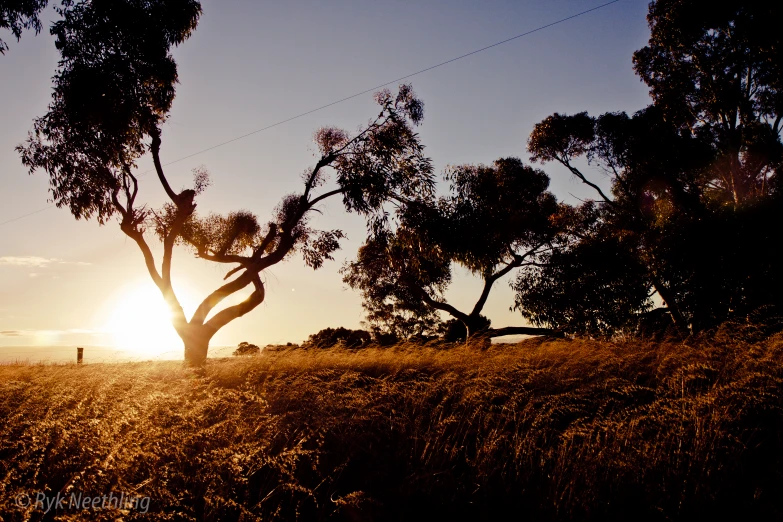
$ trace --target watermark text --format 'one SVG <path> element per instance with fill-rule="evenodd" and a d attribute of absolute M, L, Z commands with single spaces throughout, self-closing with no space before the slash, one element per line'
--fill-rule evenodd
<path fill-rule="evenodd" d="M 148 513 L 150 506 L 150 497 L 131 494 L 112 492 L 102 495 L 90 495 L 79 492 L 73 492 L 69 494 L 57 493 L 48 493 L 39 491 L 28 494 L 24 492 L 16 496 L 15 501 L 16 506 L 22 509 L 31 508 L 45 513 L 54 512 L 115 509 L 120 510 L 137 511 L 141 513 Z"/>

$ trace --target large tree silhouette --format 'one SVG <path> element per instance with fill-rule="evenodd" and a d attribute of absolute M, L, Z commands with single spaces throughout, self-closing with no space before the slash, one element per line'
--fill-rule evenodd
<path fill-rule="evenodd" d="M 779 2 L 749 1 L 710 2 L 703 0 L 658 0 L 651 3 L 648 16 L 651 33 L 649 44 L 634 54 L 634 69 L 648 86 L 656 106 L 661 109 L 667 121 L 707 142 L 715 149 L 716 157 L 704 182 L 711 198 L 736 206 L 751 203 L 769 194 L 780 169 L 782 156 L 780 136 L 783 113 L 783 37 L 779 29 L 783 21 L 783 7 Z"/>
<path fill-rule="evenodd" d="M 536 262 L 549 248 L 557 233 L 551 218 L 558 208 L 555 197 L 547 191 L 549 180 L 544 173 L 525 165 L 518 158 L 502 158 L 489 165 L 466 165 L 449 168 L 444 179 L 450 183 L 449 195 L 437 199 L 400 202 L 399 220 L 396 225 L 377 231 L 360 249 L 356 260 L 344 268 L 344 282 L 361 291 L 368 320 L 375 324 L 397 325 L 409 335 L 422 333 L 423 327 L 434 326 L 437 311 L 445 312 L 464 325 L 468 336 L 481 331 L 489 337 L 512 334 L 555 335 L 554 330 L 516 326 L 489 330 L 489 322 L 481 313 L 496 282 L 516 269 Z M 464 311 L 447 302 L 444 294 L 451 280 L 453 265 L 461 265 L 483 281 L 483 288 L 471 310 Z"/>
<path fill-rule="evenodd" d="M 53 29 L 62 58 L 54 82 L 54 95 L 47 114 L 35 121 L 34 130 L 19 151 L 31 172 L 40 168 L 49 174 L 52 198 L 59 207 L 66 206 L 77 219 L 96 218 L 102 225 L 116 215 L 122 231 L 139 246 L 149 273 L 171 310 L 174 328 L 184 342 L 185 358 L 190 365 L 203 365 L 212 336 L 225 325 L 251 311 L 265 299 L 260 272 L 300 251 L 306 263 L 316 269 L 336 250 L 343 235 L 340 230 L 320 231 L 310 228 L 311 211 L 328 198 L 341 197 L 347 211 L 359 213 L 376 225 L 384 220 L 384 205 L 391 197 L 412 200 L 433 190 L 431 167 L 412 125 L 420 123 L 424 108 L 409 86 L 403 85 L 395 96 L 386 90 L 375 94 L 380 110 L 375 119 L 352 135 L 335 128 L 323 128 L 314 135 L 321 155 L 315 165 L 304 173 L 302 191 L 284 197 L 268 223 L 262 226 L 254 215 L 244 210 L 222 215 L 196 213 L 196 197 L 209 183 L 206 173 L 197 171 L 193 188 L 174 192 L 161 165 L 162 128 L 174 97 L 177 69 L 169 48 L 184 41 L 195 27 L 201 10 L 198 2 L 188 0 L 81 2 L 70 7 Z M 200 258 L 231 267 L 225 276 L 229 281 L 206 297 L 190 318 L 185 317 L 171 280 L 174 249 L 179 243 L 192 249 Z M 158 179 L 170 202 L 155 211 L 138 202 L 139 178 L 132 173 L 137 158 L 150 152 Z M 222 300 L 250 286 L 253 291 L 243 302 L 217 310 Z M 152 229 L 162 243 L 163 255 L 158 265 L 148 241 Z"/>
<path fill-rule="evenodd" d="M 781 303 L 780 263 L 770 247 L 780 226 L 780 174 L 783 149 L 780 138 L 783 95 L 780 24 L 783 20 L 783 8 L 763 2 L 708 3 L 667 0 L 650 3 L 649 19 L 651 30 L 650 45 L 634 54 L 634 68 L 651 89 L 654 104 L 635 114 L 609 113 L 593 118 L 584 113 L 567 116 L 555 114 L 538 123 L 527 144 L 534 161 L 558 162 L 597 193 L 597 224 L 584 232 L 579 244 L 560 249 L 551 260 L 562 264 L 527 270 L 516 303 L 539 324 L 572 323 L 574 329 L 590 328 L 590 321 L 574 319 L 592 314 L 601 325 L 627 323 L 650 304 L 644 299 L 630 299 L 630 295 L 643 296 L 645 288 L 657 292 L 665 303 L 675 325 L 683 332 L 710 327 L 732 316 L 743 315 L 761 306 Z M 632 267 L 634 286 L 624 295 L 610 296 L 623 275 L 589 269 L 592 247 L 613 237 L 608 250 L 629 260 L 624 266 Z M 579 313 L 562 314 L 568 307 L 564 305 L 555 314 L 547 293 L 574 294 L 570 281 L 595 299 L 574 299 Z M 580 158 L 600 167 L 612 180 L 609 194 L 587 175 Z M 600 293 L 627 306 L 589 308 Z M 627 310 L 623 321 L 610 310 Z M 580 267 L 589 275 L 578 279 L 575 271 Z M 608 321 L 599 319 L 606 312 Z"/>
<path fill-rule="evenodd" d="M 712 150 L 693 137 L 681 135 L 674 126 L 663 121 L 659 110 L 651 107 L 630 117 L 623 113 L 608 113 L 594 119 L 585 113 L 568 116 L 554 114 L 537 124 L 527 144 L 534 161 L 562 163 L 576 177 L 593 188 L 598 196 L 598 204 L 591 216 L 594 221 L 580 233 L 574 230 L 575 236 L 581 243 L 606 244 L 607 259 L 632 258 L 636 261 L 625 266 L 640 265 L 646 268 L 646 278 L 632 277 L 634 281 L 657 292 L 665 302 L 676 326 L 685 332 L 687 323 L 675 289 L 680 276 L 661 250 L 670 231 L 704 215 L 700 181 L 704 167 L 712 159 Z M 628 320 L 646 308 L 646 301 L 631 300 L 629 295 L 640 295 L 640 289 L 615 283 L 624 278 L 617 272 L 598 271 L 606 278 L 581 277 L 582 294 L 592 294 L 590 299 L 574 299 L 574 306 L 586 306 L 598 299 L 606 304 L 589 310 L 596 317 L 582 325 L 596 324 L 617 325 L 622 321 L 611 310 L 625 310 Z M 593 248 L 571 245 L 561 249 L 553 259 L 574 267 L 591 265 L 588 259 L 576 259 L 581 255 L 592 256 Z M 576 161 L 583 157 L 609 174 L 612 183 L 611 195 L 607 194 L 585 174 L 584 170 Z M 531 314 L 539 316 L 535 296 L 545 310 L 555 302 L 544 303 L 540 291 L 527 295 L 526 283 L 516 285 L 519 289 L 518 306 L 525 302 Z M 574 277 L 557 277 L 558 270 L 550 265 L 533 278 L 540 283 L 552 278 L 558 279 L 543 285 L 551 290 Z M 609 302 L 614 299 L 627 304 L 635 301 L 639 307 L 616 307 Z M 607 291 L 611 288 L 627 288 L 629 296 Z M 586 311 L 571 315 L 572 324 L 579 317 L 588 317 Z M 576 289 L 561 288 L 557 293 L 570 294 Z M 612 320 L 600 318 L 603 312 L 613 316 Z"/>

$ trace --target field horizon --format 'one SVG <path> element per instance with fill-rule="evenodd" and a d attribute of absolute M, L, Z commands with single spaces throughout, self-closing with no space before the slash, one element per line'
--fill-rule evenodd
<path fill-rule="evenodd" d="M 183 348 L 179 347 L 157 354 L 150 354 L 146 352 L 116 347 L 109 345 L 69 344 L 65 345 L 50 345 L 36 346 L 22 345 L 16 346 L 12 345 L 0 347 L 0 365 L 27 364 L 61 364 L 76 363 L 77 346 L 84 347 L 84 364 L 109 363 L 125 363 L 151 361 L 173 361 L 182 360 Z M 209 358 L 229 357 L 236 346 L 222 345 L 217 345 L 210 348 Z"/>
<path fill-rule="evenodd" d="M 151 354 L 143 350 L 136 351 L 132 349 L 118 347 L 113 345 L 63 344 L 61 345 L 14 345 L 0 346 L 0 365 L 29 364 L 67 364 L 76 362 L 76 350 L 79 346 L 84 348 L 84 364 L 107 363 L 124 363 L 154 361 L 182 361 L 184 352 L 184 348 L 180 346 L 160 353 Z M 238 345 L 221 345 L 210 346 L 207 359 L 216 359 L 230 357 Z M 492 344 L 516 344 L 531 336 L 515 335 L 491 339 Z M 269 346 L 283 346 L 274 344 L 258 345 L 262 348 Z M 301 343 L 291 343 L 297 346 Z"/>

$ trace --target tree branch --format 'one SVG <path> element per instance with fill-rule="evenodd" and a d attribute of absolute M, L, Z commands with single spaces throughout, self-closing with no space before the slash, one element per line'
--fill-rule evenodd
<path fill-rule="evenodd" d="M 218 263 L 235 263 L 246 264 L 252 261 L 252 257 L 230 254 L 211 254 L 206 251 L 197 251 L 197 255 L 199 258 Z"/>
<path fill-rule="evenodd" d="M 472 311 L 470 315 L 475 316 L 481 313 L 485 305 L 489 295 L 494 283 L 497 279 L 493 276 L 485 277 L 483 288 L 479 298 L 475 304 Z M 503 269 L 510 271 L 511 263 Z"/>
<path fill-rule="evenodd" d="M 481 337 L 491 338 L 509 335 L 523 335 L 546 336 L 561 338 L 565 337 L 563 333 L 556 330 L 546 328 L 526 327 L 505 327 L 496 329 L 492 328 L 481 333 Z"/>
<path fill-rule="evenodd" d="M 322 156 L 315 166 L 312 172 L 308 178 L 305 183 L 305 190 L 303 194 L 304 198 L 307 199 L 314 183 L 316 179 L 318 172 L 324 167 L 330 164 L 336 157 L 333 153 L 331 153 L 324 156 Z"/>
<path fill-rule="evenodd" d="M 236 279 L 223 285 L 219 288 L 207 296 L 201 303 L 191 318 L 191 324 L 204 324 L 206 318 L 216 305 L 229 296 L 241 290 L 253 282 L 253 278 L 258 276 L 257 272 L 247 271 Z M 238 271 L 244 267 L 237 267 Z"/>
<path fill-rule="evenodd" d="M 160 147 L 161 143 L 160 132 L 157 128 L 151 133 L 152 141 L 150 149 L 153 157 L 154 165 L 159 179 L 168 197 L 176 204 L 178 204 L 179 197 L 171 188 L 164 174 L 159 155 Z"/>
<path fill-rule="evenodd" d="M 127 235 L 136 242 L 142 252 L 148 272 L 156 285 L 162 292 L 165 291 L 163 280 L 158 272 L 153 255 L 141 232 L 134 231 L 131 233 L 126 232 Z"/>
<path fill-rule="evenodd" d="M 481 294 L 470 315 L 475 316 L 481 313 L 485 305 L 493 285 L 496 281 L 509 273 L 514 269 L 523 266 L 525 259 L 537 252 L 545 243 L 540 243 L 533 248 L 529 250 L 522 255 L 514 254 L 513 260 L 507 263 L 505 267 L 484 279 L 484 286 Z"/>
<path fill-rule="evenodd" d="M 194 207 L 191 203 L 190 208 L 184 208 L 186 205 L 177 205 L 177 212 L 175 218 L 166 234 L 164 238 L 164 250 L 162 266 L 162 276 L 164 284 L 170 288 L 171 286 L 171 267 L 173 255 L 173 248 L 180 231 L 185 222 L 192 214 Z"/>
<path fill-rule="evenodd" d="M 156 128 L 150 133 L 152 137 L 151 150 L 156 171 L 159 179 L 165 191 L 176 207 L 177 211 L 175 218 L 164 237 L 164 251 L 161 274 L 163 279 L 163 283 L 171 292 L 171 265 L 173 253 L 173 247 L 176 240 L 182 227 L 187 220 L 193 213 L 195 209 L 193 198 L 195 194 L 192 190 L 184 191 L 180 194 L 175 194 L 171 188 L 164 174 L 160 160 L 159 154 L 161 142 L 159 129 Z"/>
<path fill-rule="evenodd" d="M 260 258 L 260 257 L 267 248 L 276 237 L 277 235 L 277 225 L 274 223 L 269 223 L 269 230 L 267 234 L 262 241 L 254 250 L 252 258 L 256 260 Z"/>
<path fill-rule="evenodd" d="M 261 281 L 258 273 L 252 273 L 252 282 L 255 288 L 252 294 L 244 301 L 236 305 L 227 308 L 219 312 L 205 324 L 208 329 L 215 332 L 230 322 L 246 314 L 263 302 L 265 295 L 263 283 Z"/>
<path fill-rule="evenodd" d="M 308 202 L 308 210 L 318 203 L 330 197 L 344 192 L 344 189 L 340 188 L 325 193 Z"/>
<path fill-rule="evenodd" d="M 418 287 L 411 287 L 421 298 L 424 302 L 433 308 L 444 311 L 448 313 L 458 320 L 467 323 L 469 316 L 455 308 L 454 306 L 448 304 L 434 299 L 424 290 Z"/>
<path fill-rule="evenodd" d="M 615 202 L 606 196 L 606 195 L 599 186 L 591 182 L 582 174 L 580 170 L 574 167 L 566 159 L 565 161 L 561 160 L 560 162 L 585 184 L 593 188 L 600 195 L 604 202 L 613 207 L 616 206 Z"/>
<path fill-rule="evenodd" d="M 112 203 L 122 216 L 120 225 L 123 232 L 137 243 L 143 255 L 147 269 L 156 286 L 162 291 L 164 288 L 162 279 L 155 265 L 155 261 L 151 251 L 143 236 L 143 232 L 136 228 L 137 223 L 134 222 L 133 209 L 123 207 L 117 196 L 119 188 L 112 193 Z"/>
<path fill-rule="evenodd" d="M 473 316 L 480 314 L 487 301 L 492 288 L 494 284 L 497 280 L 511 272 L 515 268 L 519 267 L 527 254 L 524 256 L 515 256 L 515 259 L 507 264 L 503 269 L 489 276 L 484 278 L 484 285 L 479 298 L 475 304 L 470 315 Z"/>

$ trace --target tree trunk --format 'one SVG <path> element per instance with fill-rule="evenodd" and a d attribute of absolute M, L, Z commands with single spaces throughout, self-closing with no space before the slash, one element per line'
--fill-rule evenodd
<path fill-rule="evenodd" d="M 178 332 L 184 343 L 184 361 L 186 366 L 199 368 L 205 366 L 210 342 L 212 335 L 202 327 L 197 327 L 189 325 Z"/>
<path fill-rule="evenodd" d="M 652 282 L 653 282 L 653 286 L 670 312 L 673 324 L 681 335 L 688 335 L 690 332 L 686 321 L 681 312 L 672 292 L 662 283 L 658 277 L 654 275 Z"/>
<path fill-rule="evenodd" d="M 472 337 L 479 335 L 482 331 L 486 331 L 488 326 L 486 319 L 477 314 L 472 314 L 463 319 L 462 321 L 466 329 L 466 343 Z"/>
<path fill-rule="evenodd" d="M 186 366 L 191 367 L 202 367 L 206 364 L 206 360 L 208 351 L 208 340 L 192 340 L 189 342 L 185 342 L 184 349 L 184 361 Z"/>

